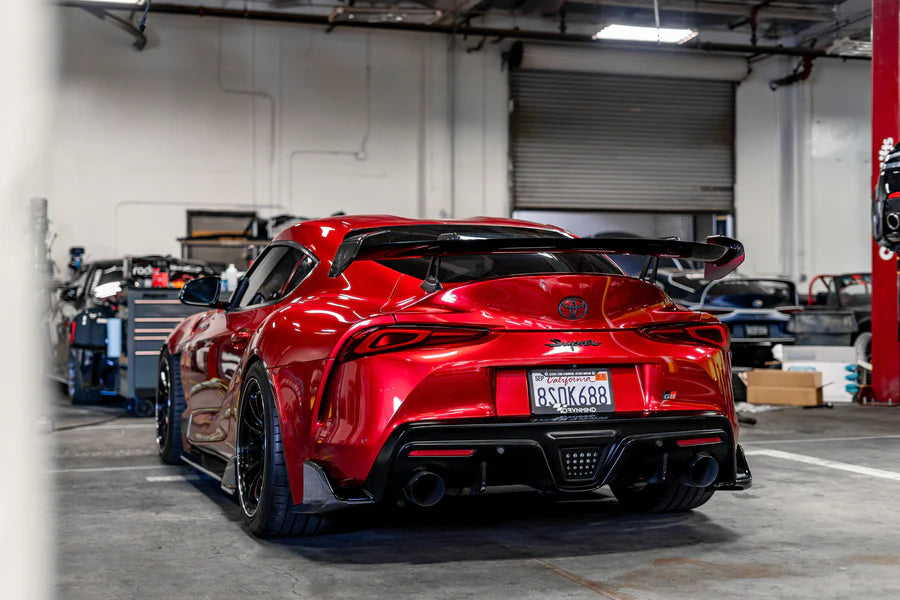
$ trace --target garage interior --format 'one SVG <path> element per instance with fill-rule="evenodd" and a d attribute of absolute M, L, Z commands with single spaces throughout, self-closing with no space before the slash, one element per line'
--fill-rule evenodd
<path fill-rule="evenodd" d="M 892 0 L 515 0 L 55 0 L 40 8 L 15 0 L 24 27 L 6 37 L 11 79 L 23 93 L 5 105 L 9 156 L 7 254 L 27 296 L 6 298 L 8 310 L 35 317 L 10 324 L 9 374 L 34 374 L 9 389 L 16 402 L 0 449 L 33 509 L 21 516 L 22 495 L 0 501 L 9 519 L 4 571 L 8 598 L 234 598 L 263 593 L 275 598 L 668 598 L 897 598 L 900 543 L 888 534 L 900 518 L 884 508 L 899 491 L 900 349 L 896 248 L 873 242 L 873 191 L 900 135 L 900 10 Z M 559 227 L 581 238 L 738 239 L 746 256 L 736 273 L 715 285 L 751 285 L 779 301 L 758 300 L 745 311 L 718 304 L 691 261 L 663 256 L 652 266 L 652 281 L 679 304 L 720 317 L 730 330 L 733 386 L 743 450 L 754 475 L 751 489 L 719 493 L 692 511 L 645 515 L 620 504 L 608 487 L 561 497 L 525 488 L 446 497 L 434 507 L 380 506 L 360 510 L 311 536 L 263 539 L 250 535 L 237 499 L 222 492 L 218 474 L 159 462 L 156 415 L 160 348 L 181 319 L 198 311 L 177 303 L 186 280 L 212 274 L 231 292 L 273 237 L 291 224 L 336 215 L 371 214 L 442 220 L 506 216 Z M 99 308 L 106 270 L 119 266 L 139 281 L 110 313 Z M 630 276 L 644 278 L 651 263 L 615 261 Z M 75 322 L 87 314 L 103 327 L 81 333 Z"/>

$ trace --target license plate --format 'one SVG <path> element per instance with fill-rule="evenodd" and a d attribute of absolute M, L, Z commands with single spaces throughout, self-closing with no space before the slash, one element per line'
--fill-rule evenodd
<path fill-rule="evenodd" d="M 745 331 L 747 337 L 768 337 L 768 325 L 745 325 Z"/>
<path fill-rule="evenodd" d="M 588 369 L 568 369 L 566 370 L 532 370 L 528 372 L 532 414 L 542 415 L 576 415 L 612 412 L 614 408 L 610 374 L 608 370 Z"/>

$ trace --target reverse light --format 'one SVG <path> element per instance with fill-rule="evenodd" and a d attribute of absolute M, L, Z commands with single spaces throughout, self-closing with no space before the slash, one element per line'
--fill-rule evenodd
<path fill-rule="evenodd" d="M 666 342 L 691 344 L 714 347 L 727 350 L 729 346 L 729 330 L 725 325 L 714 323 L 706 323 L 702 324 L 686 324 L 648 327 L 639 332 L 649 338 Z"/>
<path fill-rule="evenodd" d="M 641 26 L 633 26 L 617 24 L 610 24 L 594 35 L 593 39 L 604 40 L 618 40 L 682 44 L 697 36 L 698 32 L 691 29 L 662 28 Z"/>
<path fill-rule="evenodd" d="M 464 327 L 387 327 L 364 330 L 352 336 L 338 357 L 339 361 L 347 361 L 371 355 L 428 346 L 444 346 L 467 342 L 483 337 L 488 333 L 487 329 Z"/>

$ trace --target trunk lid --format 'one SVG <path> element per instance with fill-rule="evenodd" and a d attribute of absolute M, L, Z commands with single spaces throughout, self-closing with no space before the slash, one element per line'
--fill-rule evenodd
<path fill-rule="evenodd" d="M 400 322 L 411 322 L 425 315 L 440 321 L 497 324 L 511 330 L 548 329 L 623 329 L 660 321 L 683 320 L 691 314 L 681 310 L 656 286 L 629 276 L 584 274 L 543 274 L 484 280 L 458 285 L 445 285 L 444 289 L 425 295 L 414 280 L 400 283 L 382 310 L 395 313 Z"/>

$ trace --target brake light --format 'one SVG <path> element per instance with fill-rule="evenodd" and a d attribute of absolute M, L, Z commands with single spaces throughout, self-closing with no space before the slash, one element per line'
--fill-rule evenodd
<path fill-rule="evenodd" d="M 69 339 L 69 343 L 70 345 L 74 344 L 75 339 L 76 327 L 76 322 L 74 321 L 73 320 L 70 324 Z"/>
<path fill-rule="evenodd" d="M 339 361 L 347 361 L 371 355 L 427 346 L 446 346 L 475 340 L 487 334 L 488 330 L 479 328 L 459 327 L 385 327 L 361 331 L 351 337 L 338 357 Z"/>
<path fill-rule="evenodd" d="M 729 346 L 729 330 L 725 325 L 713 323 L 705 323 L 703 324 L 684 324 L 665 326 L 658 326 L 646 328 L 640 331 L 641 334 L 652 339 L 668 342 L 679 343 L 687 343 L 714 347 L 727 350 Z"/>

